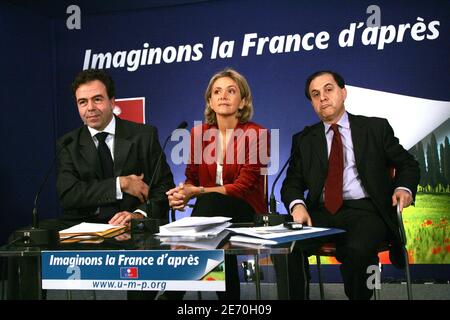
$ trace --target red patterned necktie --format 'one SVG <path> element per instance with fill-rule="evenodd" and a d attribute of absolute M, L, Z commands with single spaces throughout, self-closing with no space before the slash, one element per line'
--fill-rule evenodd
<path fill-rule="evenodd" d="M 344 167 L 343 162 L 343 146 L 339 129 L 337 124 L 332 124 L 330 129 L 334 131 L 328 165 L 328 172 L 327 177 L 325 183 L 324 198 L 325 202 L 325 207 L 331 214 L 335 214 L 339 209 L 342 205 L 343 201 L 343 171 Z"/>

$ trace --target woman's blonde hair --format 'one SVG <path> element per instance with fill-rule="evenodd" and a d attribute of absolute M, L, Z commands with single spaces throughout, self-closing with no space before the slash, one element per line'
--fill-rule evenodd
<path fill-rule="evenodd" d="M 239 73 L 233 69 L 227 68 L 212 76 L 210 80 L 207 88 L 205 92 L 205 102 L 206 102 L 204 114 L 206 123 L 211 124 L 217 124 L 217 119 L 216 114 L 209 104 L 209 101 L 211 97 L 212 89 L 214 82 L 220 78 L 228 77 L 235 81 L 240 91 L 241 99 L 244 100 L 244 104 L 243 108 L 238 110 L 237 117 L 240 123 L 245 123 L 251 119 L 253 115 L 253 104 L 251 91 L 247 81 L 244 76 Z"/>

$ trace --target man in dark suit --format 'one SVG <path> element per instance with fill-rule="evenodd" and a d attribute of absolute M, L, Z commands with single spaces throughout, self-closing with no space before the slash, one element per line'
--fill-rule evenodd
<path fill-rule="evenodd" d="M 40 223 L 41 228 L 58 230 L 82 222 L 98 222 L 129 226 L 132 219 L 148 217 L 158 219 L 163 223 L 167 223 L 169 206 L 165 192 L 174 187 L 172 174 L 163 154 L 157 169 L 158 158 L 162 151 L 159 142 L 156 128 L 123 120 L 113 115 L 115 96 L 114 82 L 106 72 L 99 70 L 86 70 L 79 73 L 72 84 L 72 88 L 80 116 L 85 125 L 68 133 L 58 140 L 59 157 L 57 183 L 57 190 L 64 213 L 60 219 L 45 220 Z M 26 298 L 34 300 L 36 290 L 30 289 L 20 292 L 16 272 L 19 262 L 21 265 L 20 270 L 30 279 L 39 279 L 36 258 L 22 258 L 20 262 L 16 259 L 10 259 L 9 268 L 8 299 Z M 152 299 L 157 295 L 157 291 L 128 291 L 128 299 Z M 149 186 L 153 174 L 156 175 Z"/>
<path fill-rule="evenodd" d="M 306 81 L 305 92 L 321 121 L 293 136 L 292 149 L 292 157 L 281 192 L 283 202 L 295 221 L 311 226 L 340 228 L 347 231 L 336 241 L 336 258 L 342 263 L 341 269 L 346 295 L 351 299 L 370 299 L 372 291 L 367 288 L 367 267 L 378 263 L 376 248 L 385 240 L 389 240 L 395 245 L 390 259 L 396 262 L 399 240 L 398 228 L 395 216 L 395 207 L 399 201 L 400 209 L 408 207 L 414 199 L 419 178 L 419 170 L 418 163 L 400 144 L 387 120 L 353 115 L 346 112 L 344 104 L 347 93 L 344 80 L 339 74 L 331 71 L 320 71 L 311 75 Z M 395 167 L 395 179 L 391 178 L 390 169 Z M 307 281 L 298 276 L 301 272 L 296 272 L 297 281 Z M 302 261 L 297 261 L 299 268 L 303 270 Z M 306 200 L 303 193 L 308 189 Z"/>
<path fill-rule="evenodd" d="M 59 139 L 58 146 L 60 150 L 57 183 L 57 190 L 64 213 L 60 220 L 63 224 L 70 225 L 82 222 L 97 222 L 131 226 L 131 220 L 145 217 L 159 219 L 161 223 L 167 223 L 169 206 L 165 192 L 174 187 L 172 174 L 163 154 L 158 166 L 158 159 L 162 151 L 158 138 L 157 129 L 153 126 L 134 123 L 114 116 L 115 94 L 114 82 L 106 72 L 99 70 L 86 70 L 79 73 L 72 84 L 72 88 L 80 116 L 85 125 L 68 133 Z M 155 299 L 157 291 L 127 291 L 128 300 Z"/>
<path fill-rule="evenodd" d="M 84 221 L 109 223 L 118 225 L 129 224 L 133 218 L 151 217 L 168 221 L 168 204 L 165 192 L 174 186 L 172 173 L 163 156 L 157 169 L 158 158 L 162 151 L 158 139 L 156 127 L 126 121 L 114 116 L 113 111 L 115 99 L 115 90 L 112 78 L 102 70 L 85 70 L 78 74 L 73 83 L 72 88 L 80 116 L 85 125 L 66 134 L 59 141 L 59 148 L 63 148 L 60 152 L 57 181 L 57 189 L 61 204 L 64 209 L 63 221 L 72 224 Z M 156 169 L 157 170 L 151 186 L 148 185 Z"/>

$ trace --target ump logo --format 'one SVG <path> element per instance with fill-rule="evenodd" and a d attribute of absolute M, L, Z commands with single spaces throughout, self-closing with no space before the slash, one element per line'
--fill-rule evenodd
<path fill-rule="evenodd" d="M 121 267 L 120 270 L 120 278 L 123 279 L 137 279 L 138 277 L 138 268 L 136 267 Z"/>

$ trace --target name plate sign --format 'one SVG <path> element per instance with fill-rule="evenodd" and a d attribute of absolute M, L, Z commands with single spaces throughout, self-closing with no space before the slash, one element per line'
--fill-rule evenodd
<path fill-rule="evenodd" d="M 42 272 L 42 289 L 87 290 L 134 290 L 163 291 L 167 290 L 176 291 L 194 290 L 203 291 L 225 291 L 225 281 L 224 250 L 135 250 L 128 251 L 120 250 L 88 250 L 84 251 L 43 251 L 41 256 Z"/>

